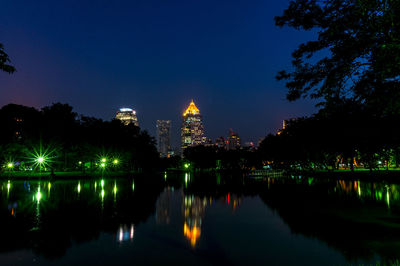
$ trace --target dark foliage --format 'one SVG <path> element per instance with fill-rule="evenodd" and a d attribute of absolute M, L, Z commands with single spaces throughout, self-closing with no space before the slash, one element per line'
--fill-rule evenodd
<path fill-rule="evenodd" d="M 159 157 L 155 147 L 155 141 L 148 133 L 133 125 L 126 126 L 116 120 L 110 121 L 105 121 L 91 117 L 79 116 L 74 112 L 72 107 L 66 104 L 57 103 L 39 110 L 34 108 L 12 104 L 7 105 L 0 109 L 0 122 L 2 126 L 0 133 L 0 148 L 3 155 L 3 163 L 7 160 L 28 164 L 32 163 L 31 158 L 33 151 L 51 152 L 53 170 L 68 170 L 89 168 L 94 171 L 101 157 L 107 157 L 110 161 L 114 158 L 118 159 L 118 169 L 139 171 L 153 169 L 158 166 Z M 107 163 L 111 167 L 112 161 Z"/>
<path fill-rule="evenodd" d="M 278 74 L 277 79 L 287 81 L 286 86 L 288 90 L 287 98 L 292 101 L 304 97 L 316 98 L 322 100 L 321 104 L 331 106 L 349 99 L 373 109 L 376 114 L 400 114 L 400 0 L 377 1 L 373 0 L 325 0 L 321 1 L 311 0 L 293 0 L 282 16 L 274 18 L 277 26 L 288 26 L 300 30 L 313 30 L 318 32 L 318 39 L 300 45 L 292 54 L 294 71 L 289 72 L 283 71 Z"/>
<path fill-rule="evenodd" d="M 275 167 L 306 169 L 336 169 L 343 165 L 348 168 L 361 167 L 372 169 L 377 168 L 379 163 L 381 167 L 397 167 L 399 163 L 400 131 L 400 115 L 390 115 L 382 117 L 378 117 L 368 109 L 358 105 L 353 102 L 349 102 L 329 111 L 323 110 L 311 117 L 294 119 L 287 122 L 287 127 L 278 134 L 267 136 L 260 146 L 260 151 L 264 159 L 275 165 Z"/>
<path fill-rule="evenodd" d="M 8 64 L 10 63 L 10 59 L 6 52 L 5 53 L 3 44 L 0 43 L 0 70 L 11 74 L 11 73 L 15 72 L 15 69 L 12 65 Z"/>

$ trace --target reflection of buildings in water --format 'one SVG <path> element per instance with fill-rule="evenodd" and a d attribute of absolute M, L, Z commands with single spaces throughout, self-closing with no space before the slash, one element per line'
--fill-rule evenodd
<path fill-rule="evenodd" d="M 13 203 L 8 204 L 8 210 L 10 211 L 11 215 L 15 217 L 16 215 L 16 210 L 18 206 L 18 203 L 17 202 L 13 202 Z"/>
<path fill-rule="evenodd" d="M 172 187 L 168 187 L 164 189 L 164 190 L 160 195 L 156 203 L 156 220 L 157 224 L 169 224 L 171 223 L 171 219 L 174 215 L 173 213 L 175 208 L 173 207 L 178 206 L 180 206 L 182 199 L 182 190 L 176 191 Z"/>
<path fill-rule="evenodd" d="M 234 211 L 240 206 L 241 202 L 241 197 L 235 194 L 228 193 L 226 197 L 225 198 L 225 203 L 227 203 L 230 207 L 231 205 L 232 210 Z"/>
<path fill-rule="evenodd" d="M 119 229 L 118 229 L 116 237 L 118 243 L 119 242 L 132 241 L 134 238 L 134 224 L 131 224 L 130 227 L 126 225 L 120 225 Z"/>
<path fill-rule="evenodd" d="M 200 197 L 196 197 L 193 195 L 191 196 L 185 196 L 183 202 L 184 224 L 184 233 L 185 237 L 189 240 L 191 245 L 194 247 L 199 239 L 201 234 L 201 229 L 202 219 L 204 218 L 205 210 L 208 204 L 206 197 L 202 199 Z"/>
<path fill-rule="evenodd" d="M 207 207 L 212 205 L 215 200 L 211 197 L 200 197 L 193 195 L 184 195 L 184 191 L 180 190 L 174 191 L 174 189 L 168 186 L 159 197 L 156 204 L 156 220 L 158 224 L 176 224 L 172 219 L 181 215 L 183 216 L 183 232 L 184 236 L 189 242 L 192 247 L 195 247 L 199 240 L 201 235 L 201 230 L 202 222 L 205 216 L 205 211 Z M 229 193 L 224 196 L 218 198 L 218 202 L 229 205 L 234 211 L 241 205 L 241 198 L 234 194 Z M 181 212 L 177 211 L 177 206 L 181 206 Z"/>

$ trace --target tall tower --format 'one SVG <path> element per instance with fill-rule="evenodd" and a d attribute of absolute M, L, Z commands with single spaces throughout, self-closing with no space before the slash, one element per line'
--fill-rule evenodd
<path fill-rule="evenodd" d="M 126 125 L 133 124 L 136 126 L 139 126 L 138 120 L 136 115 L 136 111 L 132 109 L 128 108 L 121 108 L 117 113 L 115 119 L 117 119 L 119 120 Z"/>
<path fill-rule="evenodd" d="M 186 110 L 183 114 L 183 118 L 181 130 L 181 146 L 182 152 L 188 147 L 204 144 L 206 139 L 204 135 L 204 128 L 201 115 L 199 110 L 196 106 L 192 100 L 190 104 Z"/>
<path fill-rule="evenodd" d="M 168 157 L 168 154 L 170 150 L 170 133 L 171 121 L 169 120 L 157 120 L 157 125 L 156 123 L 157 131 L 157 147 L 161 157 Z"/>
<path fill-rule="evenodd" d="M 230 128 L 229 133 L 227 145 L 227 149 L 229 150 L 240 149 L 241 145 L 241 140 L 238 134 L 231 129 Z"/>

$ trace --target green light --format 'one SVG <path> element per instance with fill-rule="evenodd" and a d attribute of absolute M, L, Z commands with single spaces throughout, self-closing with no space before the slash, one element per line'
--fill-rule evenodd
<path fill-rule="evenodd" d="M 14 166 L 14 164 L 12 163 L 8 163 L 7 166 L 9 168 L 13 168 Z"/>
<path fill-rule="evenodd" d="M 186 169 L 189 168 L 190 164 L 186 163 L 185 162 L 184 166 Z"/>
<path fill-rule="evenodd" d="M 115 165 L 119 163 L 119 162 L 116 158 L 113 162 Z"/>
<path fill-rule="evenodd" d="M 107 160 L 106 158 L 102 158 L 101 161 L 101 162 L 105 163 Z"/>
<path fill-rule="evenodd" d="M 104 185 L 104 180 L 102 178 L 101 182 L 101 186 L 103 189 Z"/>
<path fill-rule="evenodd" d="M 105 168 L 106 164 L 105 163 L 101 163 L 100 166 L 103 168 Z"/>
<path fill-rule="evenodd" d="M 116 195 L 117 191 L 117 187 L 115 183 L 113 191 Z"/>
<path fill-rule="evenodd" d="M 132 182 L 132 191 L 136 190 L 135 189 L 135 185 L 133 180 Z"/>
<path fill-rule="evenodd" d="M 39 149 L 33 148 L 33 152 L 30 152 L 31 161 L 32 161 L 34 168 L 39 168 L 41 171 L 43 167 L 45 170 L 56 156 L 56 149 L 49 147 L 43 149 L 41 143 Z"/>
<path fill-rule="evenodd" d="M 79 181 L 77 189 L 77 190 L 79 194 L 81 190 L 81 186 Z"/>
<path fill-rule="evenodd" d="M 105 192 L 104 189 L 102 189 L 101 193 L 101 197 L 103 200 L 105 196 Z"/>
<path fill-rule="evenodd" d="M 36 194 L 36 198 L 37 202 L 41 202 L 40 201 L 42 197 L 42 195 L 40 191 L 40 187 L 39 186 L 38 191 Z"/>
<path fill-rule="evenodd" d="M 79 163 L 80 166 L 82 163 L 82 161 L 77 162 Z"/>
<path fill-rule="evenodd" d="M 386 202 L 388 207 L 390 208 L 390 199 L 389 190 L 387 190 L 386 197 Z"/>

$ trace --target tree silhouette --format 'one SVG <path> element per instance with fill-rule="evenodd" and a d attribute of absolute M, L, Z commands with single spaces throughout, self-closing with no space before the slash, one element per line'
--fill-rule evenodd
<path fill-rule="evenodd" d="M 0 70 L 11 74 L 11 73 L 15 72 L 16 68 L 8 64 L 10 61 L 9 57 L 4 50 L 4 48 L 3 44 L 0 43 Z"/>
<path fill-rule="evenodd" d="M 292 54 L 293 59 L 292 64 L 294 68 L 292 72 L 282 71 L 277 74 L 277 80 L 286 80 L 286 87 L 288 88 L 287 99 L 291 101 L 304 97 L 319 99 L 322 106 L 331 106 L 348 99 L 356 101 L 372 108 L 376 114 L 400 114 L 400 50 L 400 0 L 387 0 L 383 1 L 367 0 L 360 1 L 354 0 L 325 0 L 321 1 L 311 0 L 297 0 L 291 2 L 288 8 L 284 11 L 283 15 L 275 18 L 276 25 L 281 27 L 288 26 L 300 30 L 315 30 L 318 34 L 317 40 L 309 41 L 300 45 Z"/>

